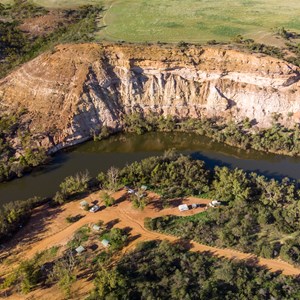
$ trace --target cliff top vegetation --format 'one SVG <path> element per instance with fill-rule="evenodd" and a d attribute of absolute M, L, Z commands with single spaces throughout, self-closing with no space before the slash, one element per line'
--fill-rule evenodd
<path fill-rule="evenodd" d="M 243 35 L 254 40 L 276 46 L 284 45 L 284 39 L 278 39 L 274 33 L 274 29 L 283 27 L 293 31 L 300 31 L 300 21 L 298 17 L 300 10 L 300 3 L 296 0 L 289 0 L 282 2 L 275 0 L 246 1 L 242 0 L 226 0 L 206 1 L 188 0 L 182 1 L 156 0 L 148 1 L 132 0 L 128 1 L 102 0 L 34 0 L 31 2 L 49 9 L 69 9 L 84 5 L 103 5 L 106 10 L 103 18 L 99 18 L 99 28 L 105 27 L 104 30 L 99 29 L 98 38 L 116 41 L 121 40 L 132 42 L 178 42 L 183 40 L 187 42 L 206 42 L 210 40 L 229 41 L 237 35 Z M 12 3 L 12 0 L 0 0 L 0 3 Z"/>

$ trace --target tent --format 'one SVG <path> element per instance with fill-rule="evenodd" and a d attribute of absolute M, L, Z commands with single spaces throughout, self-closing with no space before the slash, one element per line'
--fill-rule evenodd
<path fill-rule="evenodd" d="M 104 247 L 108 247 L 109 245 L 109 241 L 105 239 L 104 238 L 101 242 Z"/>
<path fill-rule="evenodd" d="M 76 254 L 80 254 L 85 251 L 85 248 L 84 247 L 80 245 L 79 247 L 74 250 L 78 253 Z"/>

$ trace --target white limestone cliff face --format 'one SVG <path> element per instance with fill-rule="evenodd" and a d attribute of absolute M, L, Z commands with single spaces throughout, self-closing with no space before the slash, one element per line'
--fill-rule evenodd
<path fill-rule="evenodd" d="M 298 68 L 283 61 L 260 55 L 253 55 L 232 50 L 194 47 L 183 49 L 173 47 L 83 44 L 59 46 L 53 54 L 47 53 L 26 64 L 0 81 L 0 100 L 3 107 L 12 111 L 24 106 L 28 111 L 24 116 L 29 129 L 41 145 L 53 151 L 88 139 L 104 125 L 117 129 L 121 127 L 121 115 L 137 111 L 144 113 L 155 112 L 162 115 L 171 115 L 180 118 L 222 117 L 232 120 L 255 119 L 259 127 L 269 127 L 273 113 L 282 113 L 282 122 L 298 122 L 300 114 L 300 77 Z"/>

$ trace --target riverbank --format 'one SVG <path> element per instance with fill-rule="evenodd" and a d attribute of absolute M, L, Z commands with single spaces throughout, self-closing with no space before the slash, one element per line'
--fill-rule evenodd
<path fill-rule="evenodd" d="M 35 170 L 30 174 L 18 179 L 0 184 L 0 198 L 2 204 L 17 200 L 24 200 L 35 196 L 46 197 L 52 197 L 58 189 L 61 182 L 68 176 L 87 170 L 89 170 L 91 176 L 95 176 L 101 171 L 105 172 L 112 166 L 120 168 L 135 161 L 139 161 L 144 158 L 155 155 L 161 155 L 167 150 L 171 148 L 177 149 L 180 153 L 189 154 L 197 159 L 204 160 L 207 166 L 211 168 L 215 166 L 226 166 L 232 168 L 240 168 L 250 172 L 256 172 L 271 178 L 282 179 L 286 177 L 297 180 L 300 178 L 298 170 L 300 166 L 300 158 L 280 156 L 281 155 L 266 154 L 258 151 L 250 150 L 243 150 L 228 146 L 215 142 L 208 138 L 191 133 L 146 133 L 142 135 L 132 134 L 121 134 L 113 136 L 105 140 L 95 142 L 91 141 L 62 152 L 58 153 L 54 156 L 51 164 Z"/>
<path fill-rule="evenodd" d="M 232 248 L 243 252 L 252 253 L 268 258 L 280 258 L 290 263 L 298 265 L 297 257 L 293 255 L 293 250 L 299 243 L 299 221 L 297 205 L 299 198 L 299 186 L 297 182 L 286 179 L 279 181 L 268 179 L 255 173 L 247 173 L 240 169 L 232 170 L 226 167 L 208 168 L 203 161 L 194 159 L 190 156 L 185 156 L 173 151 L 167 151 L 161 156 L 152 156 L 119 169 L 112 167 L 106 172 L 100 172 L 96 178 L 92 178 L 85 172 L 69 176 L 60 184 L 60 188 L 48 203 L 57 207 L 100 189 L 117 190 L 126 186 L 139 190 L 141 186 L 146 184 L 150 190 L 155 191 L 160 195 L 165 207 L 174 200 L 191 195 L 200 196 L 212 199 L 218 199 L 222 204 L 219 209 L 206 212 L 204 218 L 198 219 L 178 219 L 176 225 L 173 217 L 159 220 L 154 219 L 151 228 L 155 230 L 164 231 L 166 226 L 172 230 L 167 232 L 181 237 L 185 237 L 213 247 Z M 10 237 L 21 225 L 25 225 L 24 219 L 31 215 L 32 209 L 30 202 L 25 201 L 11 204 L 4 207 L 1 217 L 1 234 L 2 238 Z M 131 200 L 136 207 L 145 207 L 147 200 L 139 197 L 136 193 Z M 111 203 L 110 197 L 103 197 L 107 203 Z M 23 206 L 23 211 L 17 208 Z"/>
<path fill-rule="evenodd" d="M 297 98 L 299 68 L 282 60 L 260 54 L 248 53 L 228 48 L 191 45 L 144 45 L 116 43 L 85 43 L 60 45 L 22 66 L 0 81 L 1 90 L 3 94 L 2 106 L 11 108 L 7 112 L 9 118 L 22 111 L 12 131 L 3 135 L 11 151 L 5 159 L 13 164 L 1 166 L 3 178 L 10 178 L 10 173 L 22 172 L 20 157 L 25 157 L 24 153 L 28 146 L 35 152 L 40 148 L 51 152 L 76 144 L 98 135 L 105 127 L 114 132 L 126 128 L 123 123 L 127 117 L 139 115 L 132 124 L 138 129 L 146 116 L 156 116 L 159 121 L 157 125 L 162 130 L 170 131 L 169 125 L 190 119 L 196 120 L 196 130 L 213 137 L 218 141 L 245 148 L 252 148 L 292 155 L 299 155 L 297 130 L 289 130 L 298 124 L 300 107 Z M 190 127 L 186 127 L 184 131 L 189 131 Z"/>
<path fill-rule="evenodd" d="M 159 239 L 160 240 L 168 240 L 172 242 L 177 241 L 176 237 L 150 231 L 144 228 L 144 218 L 148 217 L 153 218 L 166 215 L 189 216 L 204 211 L 204 208 L 211 200 L 191 197 L 183 199 L 181 203 L 191 204 L 194 203 L 200 204 L 202 207 L 186 212 L 179 212 L 177 206 L 180 202 L 176 201 L 169 208 L 163 209 L 157 195 L 150 192 L 150 202 L 146 207 L 144 211 L 140 211 L 133 208 L 131 203 L 127 200 L 126 191 L 120 191 L 113 194 L 117 202 L 113 207 L 105 208 L 98 192 L 89 195 L 83 199 L 68 203 L 58 208 L 52 209 L 45 206 L 36 209 L 32 218 L 29 222 L 17 235 L 9 244 L 5 245 L 5 249 L 1 251 L 2 261 L 0 268 L 1 277 L 11 271 L 24 259 L 30 259 L 37 253 L 55 246 L 60 246 L 62 251 L 78 229 L 85 225 L 91 226 L 101 220 L 106 224 L 112 223 L 115 228 L 131 228 L 130 236 L 134 238 L 122 251 L 126 253 L 134 249 L 139 242 Z M 231 259 L 251 260 L 256 261 L 258 265 L 266 268 L 274 272 L 281 271 L 286 275 L 300 275 L 300 269 L 280 260 L 270 259 L 265 259 L 230 249 L 223 249 L 207 246 L 191 241 L 191 251 L 202 252 L 208 251 L 214 255 Z M 38 289 L 25 296 L 20 296 L 20 299 L 46 299 L 55 288 L 57 299 L 61 299 L 60 295 L 55 286 L 42 292 Z M 80 208 L 80 202 L 85 199 L 89 204 L 96 203 L 101 207 L 100 211 L 96 213 L 86 212 Z M 78 287 L 85 287 L 85 292 L 92 289 L 92 282 L 83 277 L 74 286 L 78 293 Z M 80 220 L 72 224 L 66 223 L 66 218 L 71 215 L 83 215 Z M 12 297 L 10 299 L 17 299 Z"/>
<path fill-rule="evenodd" d="M 218 148 L 223 148 L 232 153 L 237 153 L 236 156 L 240 153 L 252 153 L 259 157 L 277 155 L 278 157 L 282 156 L 299 157 L 300 150 L 299 131 L 298 125 L 293 128 L 287 128 L 278 123 L 274 123 L 272 128 L 260 130 L 248 120 L 237 123 L 232 122 L 228 124 L 222 122 L 222 120 L 204 119 L 188 119 L 184 120 L 168 117 L 166 118 L 153 115 L 152 114 L 145 116 L 136 114 L 126 116 L 123 122 L 124 127 L 118 131 L 113 130 L 104 126 L 98 134 L 94 133 L 93 138 L 95 145 L 101 140 L 103 144 L 121 136 L 120 141 L 126 140 L 125 135 L 129 135 L 133 139 L 144 139 L 140 136 L 147 134 L 152 136 L 181 135 L 194 136 L 191 141 L 185 139 L 186 146 L 185 151 L 192 150 L 187 146 L 193 144 L 194 140 L 206 140 L 207 143 L 218 143 Z M 48 155 L 52 154 L 52 159 L 44 157 L 43 161 L 49 164 L 39 165 L 43 162 L 34 161 L 35 168 L 31 167 L 20 167 L 18 162 L 13 161 L 11 174 L 9 164 L 2 168 L 0 162 L 0 181 L 7 176 L 11 179 L 28 175 L 32 170 L 39 173 L 39 170 L 51 169 L 55 169 L 56 160 L 55 158 L 78 148 L 86 148 L 84 144 L 92 145 L 91 137 L 87 137 L 82 140 L 77 140 L 64 147 L 57 147 L 51 148 Z M 169 139 L 169 145 L 165 144 L 164 149 L 167 150 L 173 148 L 183 148 Z M 20 156 L 20 161 L 29 161 L 28 158 Z M 156 149 L 160 150 L 159 146 L 151 145 Z M 1 177 L 1 173 L 9 174 Z M 287 177 L 296 178 L 292 176 L 286 175 Z M 203 142 L 200 146 L 204 146 Z M 236 149 L 229 149 L 231 147 Z M 31 157 L 30 161 L 33 161 Z"/>

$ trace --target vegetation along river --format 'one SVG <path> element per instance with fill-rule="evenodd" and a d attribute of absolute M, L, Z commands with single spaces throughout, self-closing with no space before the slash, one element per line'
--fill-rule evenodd
<path fill-rule="evenodd" d="M 177 149 L 180 153 L 190 154 L 194 157 L 205 161 L 208 166 L 212 167 L 216 165 L 241 168 L 247 171 L 254 171 L 265 176 L 278 178 L 289 177 L 295 179 L 300 179 L 300 157 L 296 158 L 263 153 L 255 151 L 248 151 L 242 150 L 215 142 L 207 138 L 195 134 L 177 133 L 149 133 L 144 135 L 124 134 L 113 136 L 106 140 L 95 142 L 91 141 L 55 155 L 52 163 L 48 165 L 35 170 L 30 174 L 22 178 L 0 184 L 0 204 L 15 200 L 20 200 L 29 198 L 35 196 L 51 196 L 57 191 L 60 183 L 66 177 L 74 174 L 80 171 L 88 170 L 93 177 L 100 171 L 106 171 L 110 166 L 122 167 L 129 163 L 154 155 L 160 155 L 166 150 L 173 148 Z"/>

